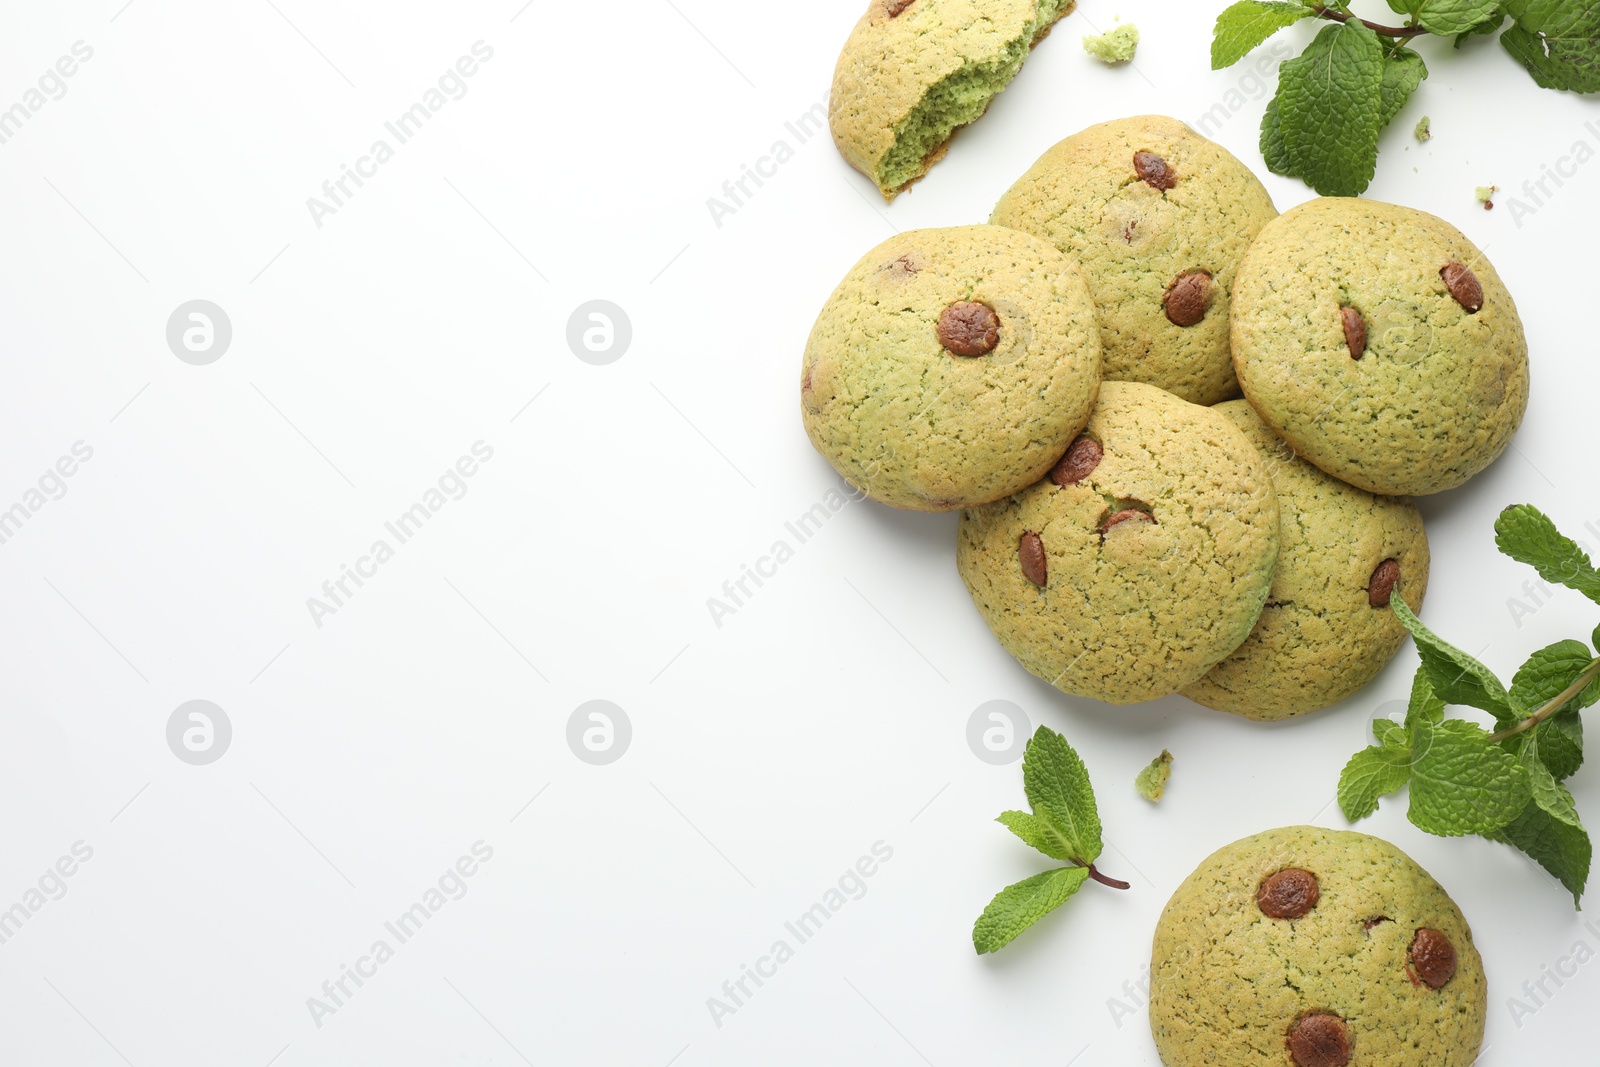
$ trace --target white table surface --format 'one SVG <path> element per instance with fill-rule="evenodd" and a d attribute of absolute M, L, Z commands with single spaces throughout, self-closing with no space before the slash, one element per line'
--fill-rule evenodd
<path fill-rule="evenodd" d="M 1195 122 L 1220 103 L 1212 134 L 1253 166 L 1265 86 L 1248 69 L 1208 71 L 1210 3 L 1084 1 L 928 179 L 888 208 L 821 135 L 801 142 L 787 126 L 818 104 L 862 0 L 779 6 L 712 0 L 634 0 L 621 4 L 99 0 L 0 11 L 0 109 L 18 101 L 81 40 L 92 53 L 0 148 L 4 222 L 0 510 L 57 488 L 0 547 L 0 639 L 5 650 L 0 906 L 27 912 L 0 948 L 0 1063 L 85 1065 L 542 1064 L 1156 1064 L 1137 986 L 1166 896 L 1206 853 L 1280 823 L 1346 824 L 1332 800 L 1338 770 L 1412 673 L 1410 648 L 1358 698 L 1305 720 L 1264 728 L 1173 698 L 1123 710 L 1062 696 L 1021 671 L 986 632 L 953 568 L 954 521 L 850 503 L 801 545 L 784 526 L 841 485 L 804 439 L 794 397 L 801 349 L 815 312 L 849 264 L 895 229 L 982 221 L 999 193 L 1052 143 L 1092 122 L 1151 111 Z M 1516 619 L 1529 571 L 1496 554 L 1490 523 L 1503 505 L 1529 501 L 1600 546 L 1594 451 L 1597 199 L 1600 104 L 1538 89 L 1495 43 L 1456 53 L 1423 46 L 1434 73 L 1387 135 L 1372 195 L 1440 213 L 1486 249 L 1520 302 L 1534 357 L 1533 403 L 1513 450 L 1465 489 L 1424 500 L 1435 560 L 1425 618 L 1505 673 L 1535 647 L 1593 629 L 1596 609 L 1567 591 Z M 1526 1015 L 1507 1000 L 1599 934 L 1542 871 L 1508 848 L 1422 835 L 1393 800 L 1361 828 L 1394 840 L 1446 884 L 1471 921 L 1492 977 L 1485 1067 L 1574 1060 L 1590 1047 L 1598 976 L 1586 964 Z M 979 761 L 965 739 L 974 708 L 1010 700 L 1078 745 L 1101 795 L 1109 870 L 1134 882 L 1126 895 L 1091 888 L 995 958 L 973 955 L 970 925 L 994 891 L 1042 866 L 992 818 L 1021 802 L 1020 767 Z M 191 699 L 223 708 L 233 735 L 220 760 L 191 766 L 168 749 L 168 719 Z M 213 363 L 180 361 L 166 343 L 168 317 L 196 298 L 224 309 L 233 339 Z M 569 316 L 597 298 L 624 309 L 632 343 L 605 366 L 579 360 L 566 342 Z M 583 763 L 567 745 L 569 717 L 591 699 L 624 709 L 632 743 L 608 765 Z M 786 930 L 878 844 L 892 854 L 804 944 Z M 1084 56 L 1079 37 L 1121 15 L 1143 30 L 1136 68 L 1109 69 Z M 482 59 L 406 144 L 386 130 L 481 41 Z M 782 539 L 794 553 L 719 627 L 706 604 Z M 728 1015 L 707 1006 L 782 939 L 794 953 Z M 1536 210 L 1514 210 L 1509 197 L 1583 144 L 1585 163 Z M 394 951 L 328 1013 L 307 1004 L 382 939 Z M 1164 746 L 1177 756 L 1171 791 L 1158 808 L 1133 795 L 1132 775 Z M 729 215 L 707 203 L 782 141 L 784 161 Z M 385 529 L 445 477 L 438 510 L 403 544 Z M 445 876 L 439 908 L 403 943 L 386 928 Z M 319 218 L 306 205 L 347 164 L 371 175 Z M 358 562 L 369 576 L 316 617 L 306 602 Z M 1593 768 L 1572 780 L 1580 810 L 1600 820 Z M 459 482 L 446 474 L 477 443 L 492 456 Z M 1311 193 L 1261 171 L 1281 209 Z M 1493 181 L 1510 191 L 1486 214 L 1472 190 Z M 70 479 L 45 477 L 81 441 Z M 1418 146 L 1410 129 L 1427 112 L 1435 139 Z M 393 158 L 361 163 L 381 137 Z M 361 564 L 380 538 L 393 558 Z"/>

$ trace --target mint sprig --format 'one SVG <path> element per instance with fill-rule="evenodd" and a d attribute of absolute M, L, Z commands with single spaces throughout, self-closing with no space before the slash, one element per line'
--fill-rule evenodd
<path fill-rule="evenodd" d="M 1090 878 L 1113 888 L 1128 889 L 1128 883 L 1104 876 L 1093 864 L 1103 850 L 1101 823 L 1088 773 L 1080 757 L 1061 735 L 1041 725 L 1027 744 L 1023 760 L 1024 791 L 1033 812 L 1005 811 L 997 819 L 1023 841 L 1053 859 L 1066 861 L 1071 865 L 1048 870 L 1002 889 L 991 901 L 973 927 L 973 944 L 979 954 L 997 951 L 1073 895 Z"/>
<path fill-rule="evenodd" d="M 1502 35 L 1502 44 L 1529 72 L 1542 87 L 1586 93 L 1600 92 L 1600 9 L 1591 3 L 1578 3 L 1571 0 L 1511 0 L 1502 6 L 1515 23 Z"/>
<path fill-rule="evenodd" d="M 1374 723 L 1375 744 L 1353 755 L 1341 774 L 1337 799 L 1347 818 L 1355 821 L 1373 814 L 1381 798 L 1409 786 L 1408 819 L 1424 831 L 1445 837 L 1475 834 L 1519 849 L 1541 864 L 1572 893 L 1575 905 L 1580 903 L 1592 860 L 1592 844 L 1564 782 L 1583 764 L 1581 710 L 1600 701 L 1600 655 L 1576 638 L 1558 642 L 1533 652 L 1506 687 L 1487 666 L 1432 632 L 1395 594 L 1389 606 L 1415 639 L 1420 661 L 1404 726 L 1383 718 Z M 1561 583 L 1600 603 L 1600 575 L 1585 553 L 1536 508 L 1523 505 L 1507 508 L 1496 521 L 1496 543 L 1503 553 L 1535 568 L 1546 581 Z M 1496 720 L 1494 734 L 1470 720 L 1445 717 L 1446 705 L 1463 705 L 1486 711 Z M 1592 637 L 1600 648 L 1599 628 Z"/>
<path fill-rule="evenodd" d="M 1503 46 L 1543 87 L 1585 93 L 1600 92 L 1600 5 L 1573 3 L 1568 0 L 1389 0 L 1389 7 L 1407 18 L 1403 26 L 1389 26 L 1355 16 L 1349 3 L 1296 2 L 1292 0 L 1239 0 L 1220 12 L 1210 48 L 1213 70 L 1229 67 L 1281 30 L 1309 18 L 1328 22 L 1302 54 L 1280 64 L 1278 91 L 1266 108 L 1261 128 L 1261 152 L 1273 173 L 1300 178 L 1323 195 L 1360 195 L 1375 175 L 1379 137 L 1429 75 L 1421 56 L 1409 46 L 1416 38 L 1431 35 L 1453 38 L 1458 49 L 1469 38 L 1494 35 L 1511 19 L 1501 38 Z"/>

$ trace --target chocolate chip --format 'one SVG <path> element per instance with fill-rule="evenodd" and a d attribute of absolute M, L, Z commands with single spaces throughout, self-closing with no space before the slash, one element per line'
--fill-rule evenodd
<path fill-rule="evenodd" d="M 1444 986 L 1454 976 L 1457 966 L 1456 952 L 1448 937 L 1439 930 L 1424 927 L 1417 930 L 1410 947 L 1410 960 L 1416 975 L 1429 987 L 1436 990 Z"/>
<path fill-rule="evenodd" d="M 1379 563 L 1372 573 L 1368 585 L 1369 605 L 1374 608 L 1388 607 L 1392 592 L 1401 579 L 1400 567 L 1395 559 L 1389 558 Z"/>
<path fill-rule="evenodd" d="M 1087 436 L 1080 436 L 1071 445 L 1052 470 L 1049 477 L 1057 485 L 1063 487 L 1077 484 L 1095 470 L 1103 458 L 1103 449 L 1100 443 Z"/>
<path fill-rule="evenodd" d="M 916 0 L 886 0 L 885 7 L 887 15 L 891 18 L 897 17 L 913 4 Z"/>
<path fill-rule="evenodd" d="M 1363 317 L 1359 310 L 1350 306 L 1342 306 L 1340 313 L 1344 336 L 1352 359 L 1360 360 L 1366 351 L 1368 340 L 1367 328 Z"/>
<path fill-rule="evenodd" d="M 1157 190 L 1164 191 L 1172 189 L 1177 183 L 1177 175 L 1164 158 L 1149 151 L 1142 150 L 1135 153 L 1133 159 L 1135 172 L 1138 178 Z"/>
<path fill-rule="evenodd" d="M 1363 930 L 1369 933 L 1375 927 L 1383 923 L 1393 922 L 1393 919 L 1387 916 L 1380 916 L 1367 920 L 1363 924 Z"/>
<path fill-rule="evenodd" d="M 1041 537 L 1036 533 L 1029 531 L 1022 534 L 1019 540 L 1018 553 L 1023 575 L 1037 587 L 1044 588 L 1047 583 L 1047 564 Z"/>
<path fill-rule="evenodd" d="M 1474 314 L 1482 309 L 1484 302 L 1484 292 L 1481 284 L 1472 270 L 1459 262 L 1453 261 L 1441 269 L 1440 274 L 1452 296 L 1469 314 Z"/>
<path fill-rule="evenodd" d="M 1338 1016 L 1324 1012 L 1302 1016 L 1290 1029 L 1287 1042 L 1291 1058 L 1298 1067 L 1343 1067 L 1350 1062 L 1352 1039 L 1348 1025 Z"/>
<path fill-rule="evenodd" d="M 1163 303 L 1167 319 L 1179 327 L 1189 327 L 1198 324 L 1205 316 L 1213 286 L 1212 275 L 1203 269 L 1178 275 L 1168 286 L 1163 297 Z"/>
<path fill-rule="evenodd" d="M 999 319 L 993 309 L 983 303 L 971 301 L 958 301 L 948 306 L 939 317 L 937 331 L 941 344 L 953 354 L 966 357 L 980 357 L 992 351 L 999 342 Z"/>
<path fill-rule="evenodd" d="M 1298 868 L 1287 868 L 1276 873 L 1263 880 L 1258 889 L 1256 900 L 1260 910 L 1271 919 L 1297 919 L 1309 913 L 1318 903 L 1320 895 L 1319 883 L 1315 875 L 1306 870 Z"/>
<path fill-rule="evenodd" d="M 1152 524 L 1157 524 L 1157 520 L 1149 512 L 1135 508 L 1124 508 L 1108 515 L 1102 522 L 1100 528 L 1102 539 L 1115 526 L 1128 521 L 1140 521 Z"/>

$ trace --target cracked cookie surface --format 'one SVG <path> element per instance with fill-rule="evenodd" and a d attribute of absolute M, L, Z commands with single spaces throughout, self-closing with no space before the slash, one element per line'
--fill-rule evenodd
<path fill-rule="evenodd" d="M 1009 498 L 963 512 L 958 534 L 958 568 L 975 604 L 1004 647 L 1031 673 L 1070 693 L 1121 705 L 1166 696 L 1197 680 L 1249 636 L 1268 593 L 1278 549 L 1278 509 L 1270 479 L 1255 448 L 1227 417 L 1142 383 L 1105 382 L 1084 434 L 1094 445 L 1074 446 L 1051 476 Z"/>
<path fill-rule="evenodd" d="M 1414 613 L 1420 611 L 1428 580 L 1430 556 L 1421 513 L 1408 498 L 1376 496 L 1337 480 L 1302 459 L 1258 417 L 1246 401 L 1238 399 L 1214 408 L 1234 422 L 1254 444 L 1271 477 L 1280 509 L 1280 550 L 1269 599 L 1246 642 L 1182 694 L 1206 706 L 1258 720 L 1277 720 L 1323 708 L 1353 694 L 1373 679 L 1400 649 L 1407 633 L 1388 606 L 1388 591 L 1398 580 L 1404 600 Z"/>
<path fill-rule="evenodd" d="M 831 295 L 816 321 L 805 349 L 801 378 L 802 418 L 814 446 L 851 485 L 884 504 L 912 510 L 946 511 L 1000 499 L 1038 480 L 1056 463 L 1086 422 L 1100 384 L 1100 348 L 1090 298 L 1077 268 L 1049 243 L 1016 231 L 982 225 L 912 231 L 891 238 L 864 256 Z"/>
<path fill-rule="evenodd" d="M 1173 118 L 1141 116 L 1095 125 L 1053 146 L 1001 198 L 989 221 L 1043 236 L 1081 264 L 1095 300 L 1105 354 L 1105 378 L 1152 383 L 1192 402 L 1209 405 L 1240 395 L 1228 345 L 1231 293 L 1238 264 L 1254 237 L 1277 213 L 1262 183 L 1236 157 Z"/>
<path fill-rule="evenodd" d="M 1326 472 L 1370 492 L 1392 495 L 1425 495 L 1459 486 L 1494 461 L 1505 450 L 1525 414 L 1529 392 L 1528 346 L 1514 302 L 1493 267 L 1462 233 L 1441 219 L 1414 209 L 1367 200 L 1324 197 L 1299 206 L 1268 225 L 1243 259 L 1234 288 L 1231 326 L 1233 359 L 1246 396 L 1264 420 L 1300 454 Z"/>
<path fill-rule="evenodd" d="M 1267 1067 L 1346 1062 L 1352 1067 L 1470 1067 L 1478 1053 L 1485 1025 L 1487 980 L 1468 924 L 1445 890 L 1408 856 L 1386 841 L 1359 833 L 1302 826 L 1270 830 L 1228 845 L 1205 859 L 1174 893 L 1157 924 L 1153 946 L 1149 1018 L 1164 1067 L 1259 1064 Z M 1314 904 L 1274 918 L 1263 905 L 1263 887 L 1288 870 L 1315 880 Z"/>

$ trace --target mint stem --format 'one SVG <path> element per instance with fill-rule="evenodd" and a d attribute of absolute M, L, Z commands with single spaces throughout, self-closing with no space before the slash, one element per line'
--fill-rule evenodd
<path fill-rule="evenodd" d="M 1071 861 L 1081 867 L 1087 867 L 1091 879 L 1109 887 L 1125 891 L 1131 887 L 1129 882 L 1111 878 L 1099 872 L 1093 863 L 1085 864 L 1075 858 Z"/>
<path fill-rule="evenodd" d="M 1397 39 L 1410 39 L 1430 32 L 1419 25 L 1401 28 L 1384 26 L 1365 19 L 1356 18 L 1358 21 L 1381 36 Z M 1317 16 L 1339 22 L 1346 22 L 1355 17 L 1351 14 L 1331 9 L 1318 4 L 1311 4 L 1311 8 Z"/>
<path fill-rule="evenodd" d="M 1511 727 L 1493 734 L 1489 739 L 1491 743 L 1499 743 L 1534 728 L 1552 716 L 1600 676 L 1600 658 L 1596 658 L 1567 688 L 1541 708 Z"/>

